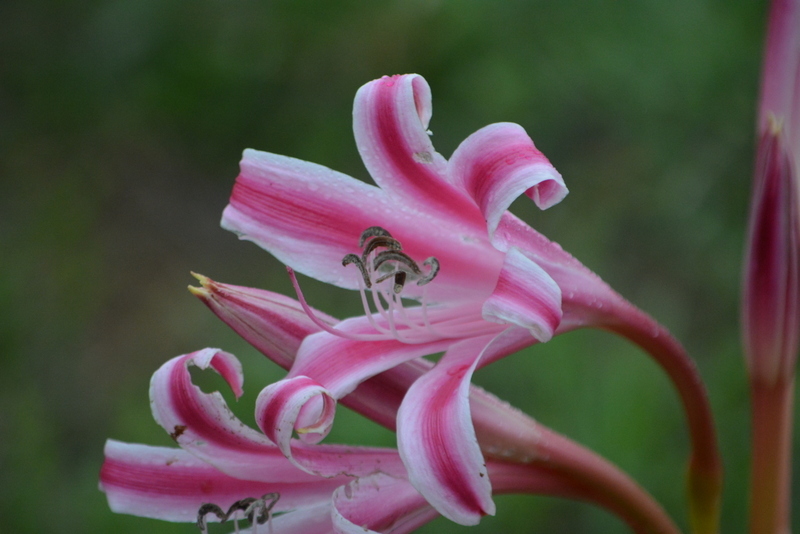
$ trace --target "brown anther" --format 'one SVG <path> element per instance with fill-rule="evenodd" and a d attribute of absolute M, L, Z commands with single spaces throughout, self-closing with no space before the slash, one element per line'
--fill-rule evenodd
<path fill-rule="evenodd" d="M 371 239 L 366 243 L 361 258 L 366 265 L 368 255 L 376 249 L 376 248 L 383 247 L 389 250 L 402 250 L 402 244 L 392 237 L 380 236 Z"/>
<path fill-rule="evenodd" d="M 280 497 L 280 493 L 274 492 L 272 493 L 264 494 L 261 498 L 250 505 L 250 510 L 248 514 L 248 518 L 252 525 L 255 521 L 259 524 L 264 524 L 269 519 L 271 511 L 277 503 Z M 256 508 L 260 508 L 259 514 L 255 515 Z"/>
<path fill-rule="evenodd" d="M 366 267 L 364 263 L 360 257 L 354 254 L 347 254 L 342 261 L 342 265 L 346 266 L 350 264 L 355 264 L 360 270 L 366 286 L 367 288 L 371 288 L 372 284 Z"/>
<path fill-rule="evenodd" d="M 359 241 L 359 247 L 363 247 L 367 239 L 371 237 L 381 236 L 386 237 L 391 237 L 389 231 L 379 226 L 373 226 L 366 229 L 362 234 Z"/>
<path fill-rule="evenodd" d="M 232 517 L 238 511 L 242 511 L 246 519 L 252 524 L 256 523 L 263 524 L 270 518 L 270 513 L 280 498 L 280 494 L 276 492 L 265 494 L 259 499 L 251 497 L 242 499 L 233 503 L 226 513 L 217 505 L 212 503 L 205 503 L 198 509 L 197 524 L 198 528 L 205 534 L 207 534 L 207 525 L 206 516 L 212 512 L 223 523 Z"/>
<path fill-rule="evenodd" d="M 372 267 L 375 272 L 380 269 L 382 265 L 389 261 L 395 261 L 402 265 L 405 265 L 414 274 L 421 275 L 422 273 L 415 261 L 405 253 L 401 251 L 394 251 L 389 250 L 381 252 L 374 258 Z"/>
<path fill-rule="evenodd" d="M 440 265 L 438 261 L 435 257 L 430 257 L 423 261 L 423 265 L 428 266 L 429 270 L 428 274 L 422 277 L 417 281 L 417 285 L 421 286 L 426 284 L 430 282 L 435 278 L 439 271 Z"/>
<path fill-rule="evenodd" d="M 402 290 L 404 286 L 406 280 L 407 274 L 403 271 L 398 271 L 395 275 L 394 285 L 393 290 L 395 294 L 399 294 Z"/>
<path fill-rule="evenodd" d="M 252 512 L 251 508 L 253 504 L 258 500 L 253 497 L 247 497 L 249 498 L 242 499 L 233 503 L 228 510 L 226 516 L 226 520 L 230 518 L 235 512 L 240 510 L 244 513 L 248 520 L 252 523 L 253 521 L 252 516 Z M 248 517 L 248 509 L 250 514 Z"/>
<path fill-rule="evenodd" d="M 388 230 L 378 226 L 373 226 L 366 229 L 360 236 L 359 245 L 363 249 L 360 257 L 355 254 L 347 254 L 342 261 L 343 267 L 353 263 L 358 267 L 367 288 L 372 288 L 373 284 L 378 284 L 394 277 L 393 291 L 396 295 L 402 291 L 409 275 L 413 275 L 419 285 L 425 285 L 434 279 L 439 270 L 439 262 L 434 256 L 424 260 L 423 265 L 429 267 L 428 273 L 424 274 L 417 263 L 407 254 L 402 251 L 402 244 L 396 239 L 392 237 Z M 388 262 L 395 262 L 391 269 L 386 270 L 373 281 L 370 276 L 377 273 Z M 369 258 L 377 249 L 384 249 L 374 255 L 370 264 Z"/>
<path fill-rule="evenodd" d="M 201 532 L 206 533 L 207 531 L 207 525 L 206 516 L 212 512 L 220 521 L 224 522 L 229 516 L 217 505 L 212 503 L 205 503 L 199 507 L 196 524 Z"/>

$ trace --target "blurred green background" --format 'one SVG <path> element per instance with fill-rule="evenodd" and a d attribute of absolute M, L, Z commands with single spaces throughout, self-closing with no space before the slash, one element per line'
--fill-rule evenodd
<path fill-rule="evenodd" d="M 96 484 L 105 438 L 165 445 L 172 442 L 149 416 L 148 383 L 153 370 L 172 356 L 215 345 L 239 355 L 246 369 L 246 393 L 234 409 L 249 422 L 258 391 L 284 374 L 224 326 L 186 290 L 191 269 L 221 281 L 292 293 L 285 272 L 276 259 L 217 227 L 246 146 L 310 160 L 368 180 L 352 140 L 350 112 L 356 88 L 384 74 L 418 72 L 433 88 L 435 144 L 446 157 L 469 133 L 494 121 L 521 123 L 564 176 L 571 193 L 563 203 L 541 214 L 520 200 L 511 209 L 566 248 L 628 298 L 668 326 L 694 356 L 707 383 L 717 419 L 727 471 L 723 533 L 744 532 L 749 440 L 748 405 L 737 323 L 740 264 L 753 152 L 753 125 L 766 3 L 719 1 L 353 1 L 157 0 L 78 1 L 8 0 L 0 4 L 0 454 L 0 527 L 5 532 L 196 532 L 195 527 L 111 514 Z M 628 471 L 685 527 L 683 481 L 688 437 L 677 399 L 660 370 L 636 348 L 603 332 L 581 331 L 523 352 L 479 372 L 475 380 L 551 427 L 599 451 Z M 498 513 L 471 530 L 439 519 L 423 532 L 620 533 L 627 529 L 609 514 L 585 505 L 545 497 L 498 497 Z M 394 436 L 340 407 L 331 441 L 392 445 Z M 312 304 L 341 317 L 360 313 L 357 295 L 304 280 Z M 800 509 L 793 526 L 800 531 Z"/>

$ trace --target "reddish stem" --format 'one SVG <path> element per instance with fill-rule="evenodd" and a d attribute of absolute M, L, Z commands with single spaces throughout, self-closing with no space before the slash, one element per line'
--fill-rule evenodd
<path fill-rule="evenodd" d="M 755 379 L 751 385 L 753 458 L 750 503 L 750 534 L 789 534 L 791 479 L 791 449 L 793 420 L 794 378 L 787 381 L 781 381 L 769 385 Z"/>
<path fill-rule="evenodd" d="M 644 349 L 666 373 L 674 385 L 682 403 L 688 424 L 692 450 L 688 468 L 688 481 L 690 520 L 694 534 L 715 534 L 719 529 L 719 521 L 723 471 L 712 413 L 705 387 L 695 364 L 677 340 L 661 325 L 649 316 L 624 300 L 617 303 L 596 319 L 595 325 L 623 336 Z"/>
<path fill-rule="evenodd" d="M 525 473 L 525 467 L 550 470 L 561 478 L 575 494 L 569 496 L 599 504 L 615 513 L 630 525 L 635 532 L 643 534 L 676 534 L 680 532 L 661 506 L 642 488 L 617 467 L 595 453 L 559 434 L 537 423 L 525 414 L 474 386 L 470 396 L 472 416 L 478 439 L 486 456 L 518 463 L 521 475 Z"/>

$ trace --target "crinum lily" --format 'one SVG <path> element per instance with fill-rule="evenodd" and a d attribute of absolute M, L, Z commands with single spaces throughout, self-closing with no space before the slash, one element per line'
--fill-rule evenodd
<path fill-rule="evenodd" d="M 399 413 L 398 442 L 413 484 L 441 513 L 460 523 L 471 524 L 493 509 L 491 489 L 469 415 L 466 393 L 473 370 L 530 344 L 548 340 L 553 334 L 584 326 L 602 327 L 622 334 L 648 350 L 674 380 L 686 409 L 693 441 L 689 483 L 693 522 L 706 524 L 698 531 L 713 532 L 718 510 L 721 471 L 709 406 L 694 365 L 665 329 L 624 300 L 575 259 L 505 210 L 523 192 L 543 209 L 560 201 L 567 193 L 562 178 L 518 124 L 491 124 L 468 137 L 447 161 L 433 149 L 427 128 L 431 115 L 430 88 L 419 75 L 384 77 L 359 89 L 354 106 L 354 131 L 358 150 L 378 188 L 316 164 L 248 149 L 221 225 L 268 250 L 288 266 L 301 301 L 312 318 L 316 316 L 304 302 L 292 269 L 334 285 L 359 290 L 366 313 L 333 326 L 315 318 L 322 331 L 304 340 L 287 378 L 264 389 L 257 404 L 257 422 L 293 462 L 294 431 L 303 443 L 317 443 L 330 431 L 336 402 L 366 380 L 397 365 L 432 353 L 447 352 L 438 366 L 415 385 Z M 444 488 L 445 472 L 466 472 L 470 496 L 454 509 L 453 494 Z M 448 454 L 432 438 L 431 428 L 449 428 Z"/>
<path fill-rule="evenodd" d="M 354 118 L 357 146 L 379 189 L 313 164 L 255 151 L 247 151 L 222 225 L 268 249 L 295 270 L 338 285 L 360 289 L 366 315 L 343 322 L 333 329 L 320 320 L 324 332 L 307 338 L 287 379 L 264 390 L 257 406 L 259 426 L 292 459 L 291 435 L 295 429 L 307 443 L 322 440 L 332 424 L 334 403 L 366 379 L 407 360 L 446 350 L 445 360 L 464 367 L 462 384 L 449 389 L 449 398 L 429 402 L 446 403 L 453 409 L 445 421 L 454 423 L 448 458 L 435 461 L 432 448 L 411 452 L 417 436 L 432 421 L 416 418 L 398 427 L 400 448 L 416 486 L 444 515 L 469 525 L 493 510 L 490 485 L 464 402 L 463 390 L 480 358 L 492 359 L 510 352 L 509 347 L 550 340 L 561 319 L 561 289 L 538 264 L 514 246 L 502 252 L 491 241 L 504 210 L 523 191 L 544 209 L 559 201 L 567 192 L 561 177 L 518 124 L 495 124 L 478 131 L 462 143 L 449 162 L 433 150 L 427 126 L 431 115 L 430 91 L 424 79 L 415 75 L 384 77 L 361 88 L 356 97 Z M 474 473 L 463 482 L 473 495 L 459 511 L 447 503 L 460 502 L 434 482 L 451 459 L 457 472 Z M 433 415 L 428 402 L 400 411 Z M 449 377 L 444 362 L 432 376 Z M 404 299 L 420 300 L 419 306 L 406 307 Z M 440 382 L 427 387 L 442 391 Z"/>
<path fill-rule="evenodd" d="M 106 458 L 101 473 L 101 486 L 113 511 L 173 521 L 195 522 L 205 532 L 207 521 L 249 519 L 255 532 L 314 534 L 318 533 L 409 532 L 438 515 L 428 501 L 411 485 L 396 450 L 332 445 L 298 445 L 294 456 L 306 467 L 303 472 L 290 463 L 268 438 L 243 424 L 231 413 L 219 392 L 205 393 L 192 383 L 189 366 L 214 370 L 224 378 L 238 399 L 242 393 L 243 377 L 237 358 L 217 349 L 206 349 L 171 359 L 153 375 L 150 394 L 154 417 L 182 449 L 127 444 L 111 440 L 106 444 Z M 478 424 L 485 432 L 502 423 L 522 439 L 536 433 L 547 460 L 519 464 L 497 459 L 489 460 L 486 467 L 498 493 L 540 493 L 592 502 L 618 515 L 637 532 L 677 533 L 677 529 L 647 494 L 608 463 L 564 439 L 548 440 L 549 431 L 472 386 Z M 303 337 L 315 327 L 296 302 L 269 292 L 219 284 L 202 277 L 203 288 L 193 291 L 233 327 L 282 366 L 290 362 Z M 365 405 L 384 406 L 387 412 L 396 410 L 395 391 L 405 389 L 405 376 L 417 373 L 416 362 L 409 362 L 374 378 L 382 387 L 358 390 Z"/>

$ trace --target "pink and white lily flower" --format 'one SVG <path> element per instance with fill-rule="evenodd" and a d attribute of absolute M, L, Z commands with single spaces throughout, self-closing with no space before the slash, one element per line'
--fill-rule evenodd
<path fill-rule="evenodd" d="M 249 520 L 253 527 L 249 532 L 272 532 L 284 534 L 360 534 L 365 532 L 408 533 L 439 515 L 410 482 L 396 450 L 330 445 L 299 446 L 294 454 L 309 468 L 325 476 L 312 475 L 293 466 L 265 436 L 243 424 L 231 413 L 219 392 L 207 394 L 192 384 L 188 367 L 211 368 L 224 378 L 237 397 L 242 393 L 242 374 L 237 358 L 216 349 L 206 349 L 169 360 L 152 376 L 151 400 L 154 416 L 181 448 L 154 447 L 108 440 L 99 481 L 113 511 L 177 522 L 196 522 L 204 533 L 208 521 Z M 641 520 L 612 495 L 564 476 L 551 468 L 490 460 L 486 466 L 499 493 L 539 493 L 591 501 L 612 511 L 635 527 Z M 673 533 L 671 527 L 658 532 Z"/>
<path fill-rule="evenodd" d="M 250 516 L 254 531 L 268 519 L 275 532 L 308 533 L 363 533 L 365 527 L 406 533 L 438 515 L 410 485 L 397 452 L 389 449 L 323 445 L 304 448 L 297 453 L 305 463 L 323 476 L 312 475 L 298 469 L 262 434 L 246 426 L 232 414 L 219 392 L 207 394 L 192 384 L 188 367 L 211 368 L 222 376 L 238 398 L 241 394 L 243 378 L 239 362 L 234 356 L 216 349 L 206 349 L 169 360 L 154 374 L 151 385 L 151 403 L 155 418 L 182 448 L 175 449 L 107 441 L 105 459 L 99 483 L 113 511 L 173 521 L 196 522 L 202 529 L 208 520 L 235 520 Z M 387 506 L 376 507 L 370 502 L 381 489 L 390 490 L 398 498 Z"/>
<path fill-rule="evenodd" d="M 561 291 L 557 283 L 523 249 L 498 246 L 494 235 L 509 204 L 523 192 L 544 209 L 560 201 L 567 193 L 562 178 L 519 125 L 504 123 L 487 126 L 468 137 L 447 161 L 433 149 L 427 128 L 431 115 L 430 89 L 424 79 L 414 74 L 375 80 L 358 90 L 354 108 L 354 130 L 358 149 L 378 188 L 312 163 L 247 149 L 240 173 L 222 220 L 223 227 L 259 244 L 293 269 L 323 281 L 360 291 L 366 314 L 332 326 L 321 320 L 317 323 L 326 331 L 307 337 L 287 378 L 263 390 L 257 403 L 257 422 L 266 435 L 296 464 L 292 435 L 295 430 L 303 443 L 316 443 L 329 433 L 336 403 L 363 381 L 408 360 L 447 350 L 444 362 L 458 361 L 464 370 L 455 384 L 444 363 L 420 386 L 422 395 L 406 396 L 409 405 L 399 413 L 424 415 L 398 425 L 398 441 L 413 483 L 442 514 L 459 523 L 475 524 L 482 515 L 494 513 L 491 488 L 472 426 L 465 392 L 473 371 L 481 359 L 495 359 L 533 342 L 550 340 L 561 320 Z M 424 438 L 428 418 L 441 406 L 448 405 L 449 443 L 434 443 Z M 450 479 L 442 469 L 471 474 L 464 482 L 467 493 L 458 498 L 440 482 Z M 425 400 L 427 391 L 448 391 L 448 397 Z M 408 299 L 420 302 L 408 307 Z"/>
<path fill-rule="evenodd" d="M 549 340 L 555 334 L 583 326 L 603 327 L 624 335 L 650 352 L 675 382 L 685 406 L 694 443 L 689 484 L 704 508 L 713 509 L 721 486 L 719 462 L 707 398 L 692 361 L 664 328 L 630 304 L 570 255 L 505 210 L 523 192 L 543 210 L 561 200 L 568 193 L 562 179 L 520 126 L 508 123 L 492 124 L 470 135 L 447 161 L 433 149 L 427 128 L 431 115 L 430 89 L 424 79 L 414 74 L 377 79 L 358 90 L 354 107 L 354 130 L 358 150 L 378 188 L 316 164 L 248 149 L 221 225 L 271 252 L 288 266 L 302 305 L 321 330 L 304 340 L 287 378 L 266 388 L 258 398 L 256 419 L 260 427 L 291 461 L 304 468 L 294 452 L 298 443 L 317 444 L 331 429 L 337 401 L 374 376 L 425 355 L 447 351 L 440 363 L 407 395 L 398 416 L 398 443 L 414 486 L 444 515 L 461 524 L 473 524 L 494 510 L 489 482 L 471 420 L 467 391 L 474 370 L 528 345 Z M 335 324 L 318 317 L 305 302 L 292 270 L 344 288 L 359 289 L 366 314 Z M 452 472 L 469 473 L 466 492 L 455 491 L 447 485 Z M 436 415 L 441 409 L 450 414 L 446 419 Z"/>

